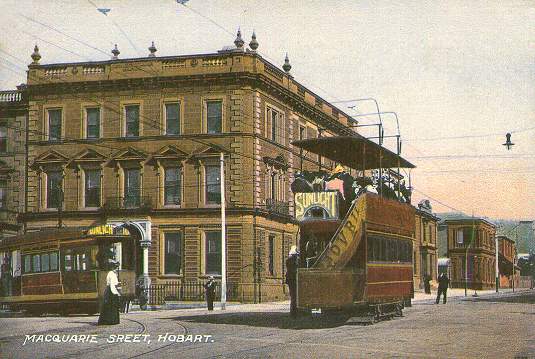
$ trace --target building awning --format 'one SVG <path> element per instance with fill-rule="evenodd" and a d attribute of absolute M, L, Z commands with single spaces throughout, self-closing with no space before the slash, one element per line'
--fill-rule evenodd
<path fill-rule="evenodd" d="M 360 135 L 356 134 L 352 136 L 342 136 L 314 138 L 296 141 L 292 142 L 292 145 L 307 151 L 330 159 L 348 167 L 360 170 L 364 169 L 366 170 L 380 168 L 415 168 L 415 166 L 411 163 L 395 153 Z"/>

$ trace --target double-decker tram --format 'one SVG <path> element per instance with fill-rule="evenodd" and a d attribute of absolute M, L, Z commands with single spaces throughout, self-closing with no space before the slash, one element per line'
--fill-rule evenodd
<path fill-rule="evenodd" d="M 135 270 L 134 239 L 125 227 L 119 226 L 102 225 L 88 229 L 55 229 L 32 232 L 3 240 L 0 245 L 0 255 L 3 261 L 1 280 L 0 304 L 14 310 L 25 310 L 33 314 L 50 313 L 60 313 L 65 314 L 73 312 L 94 314 L 99 311 L 99 298 L 102 298 L 106 285 L 106 277 L 111 259 L 120 262 L 118 277 L 121 284 L 121 293 L 126 297 L 134 297 L 136 275 Z"/>
<path fill-rule="evenodd" d="M 410 304 L 413 293 L 413 242 L 415 234 L 415 209 L 410 203 L 410 189 L 406 187 L 399 168 L 415 168 L 412 164 L 395 153 L 359 135 L 308 139 L 292 142 L 299 148 L 336 162 L 338 166 L 331 172 L 300 172 L 292 184 L 295 201 L 295 217 L 300 226 L 299 250 L 300 254 L 300 267 L 297 272 L 297 305 L 299 309 L 348 310 L 367 321 L 401 313 L 403 307 Z"/>

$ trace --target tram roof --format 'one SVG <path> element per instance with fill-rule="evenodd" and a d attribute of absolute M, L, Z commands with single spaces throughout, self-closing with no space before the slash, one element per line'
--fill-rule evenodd
<path fill-rule="evenodd" d="M 81 228 L 64 228 L 62 229 L 44 229 L 42 230 L 5 238 L 0 243 L 0 247 L 5 247 L 22 244 L 26 245 L 36 243 L 40 243 L 49 241 L 54 240 L 62 240 L 74 238 L 82 238 L 87 231 Z"/>
<path fill-rule="evenodd" d="M 342 136 L 314 138 L 295 141 L 292 144 L 309 152 L 328 158 L 341 164 L 356 169 L 361 169 L 392 168 L 400 167 L 405 168 L 415 168 L 415 165 L 393 152 L 358 134 L 351 136 Z M 382 153 L 382 160 L 380 165 L 379 156 Z"/>
<path fill-rule="evenodd" d="M 47 242 L 56 240 L 61 241 L 84 238 L 97 237 L 107 238 L 112 237 L 122 237 L 119 235 L 104 235 L 98 236 L 89 234 L 87 228 L 77 227 L 43 229 L 39 231 L 31 232 L 15 236 L 3 238 L 0 242 L 0 248 L 12 247 L 19 245 L 27 245 Z"/>

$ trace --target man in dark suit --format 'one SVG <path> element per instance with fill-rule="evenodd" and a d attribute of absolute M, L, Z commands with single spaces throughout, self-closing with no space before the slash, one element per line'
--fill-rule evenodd
<path fill-rule="evenodd" d="M 441 273 L 438 279 L 439 285 L 438 287 L 438 291 L 436 300 L 436 304 L 438 304 L 439 303 L 441 294 L 443 295 L 443 302 L 445 305 L 447 296 L 447 291 L 449 284 L 449 279 L 446 274 L 447 273 Z"/>
<path fill-rule="evenodd" d="M 298 264 L 299 260 L 298 254 L 296 246 L 292 246 L 289 252 L 289 256 L 286 260 L 286 283 L 289 288 L 290 297 L 291 301 L 290 306 L 290 313 L 292 317 L 297 317 L 297 304 L 296 300 L 297 290 L 297 285 L 296 281 Z"/>

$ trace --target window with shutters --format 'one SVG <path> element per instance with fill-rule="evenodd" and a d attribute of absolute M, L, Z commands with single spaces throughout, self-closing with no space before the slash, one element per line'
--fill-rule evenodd
<path fill-rule="evenodd" d="M 178 275 L 182 274 L 183 250 L 183 238 L 181 232 L 165 232 L 164 235 L 165 246 L 164 267 L 164 274 L 171 274 Z"/>
<path fill-rule="evenodd" d="M 92 169 L 90 170 L 85 170 L 85 191 L 84 193 L 85 207 L 100 207 L 101 201 L 101 171 L 97 169 Z"/>
<path fill-rule="evenodd" d="M 124 107 L 125 127 L 125 137 L 138 137 L 140 134 L 140 105 L 127 105 Z"/>
<path fill-rule="evenodd" d="M 8 129 L 7 124 L 2 122 L 1 124 L 0 122 L 0 153 L 7 153 L 8 141 Z"/>
<path fill-rule="evenodd" d="M 61 140 L 62 134 L 62 109 L 47 109 L 48 125 L 48 141 L 57 141 Z"/>
<path fill-rule="evenodd" d="M 205 241 L 204 245 L 205 253 L 205 274 L 212 274 L 221 275 L 221 260 L 222 256 L 221 237 L 221 231 L 205 231 Z"/>
<path fill-rule="evenodd" d="M 165 103 L 164 108 L 165 106 L 165 123 L 166 135 L 177 135 L 181 134 L 180 117 L 180 102 L 174 102 L 172 103 Z"/>
<path fill-rule="evenodd" d="M 46 208 L 59 208 L 63 199 L 62 178 L 62 171 L 49 171 L 46 175 L 47 179 L 46 184 L 47 185 L 46 192 Z"/>
<path fill-rule="evenodd" d="M 164 205 L 181 205 L 181 167 L 168 167 L 164 169 L 164 177 L 165 175 L 164 184 Z"/>
<path fill-rule="evenodd" d="M 223 100 L 210 100 L 205 102 L 205 109 L 206 133 L 211 134 L 215 134 L 222 133 L 223 115 Z"/>
<path fill-rule="evenodd" d="M 272 141 L 281 144 L 285 145 L 286 131 L 285 117 L 283 112 L 271 106 L 266 106 L 266 137 Z"/>
<path fill-rule="evenodd" d="M 85 108 L 86 116 L 86 139 L 96 139 L 100 138 L 101 134 L 100 128 L 101 124 L 100 113 L 100 108 L 97 107 Z"/>

